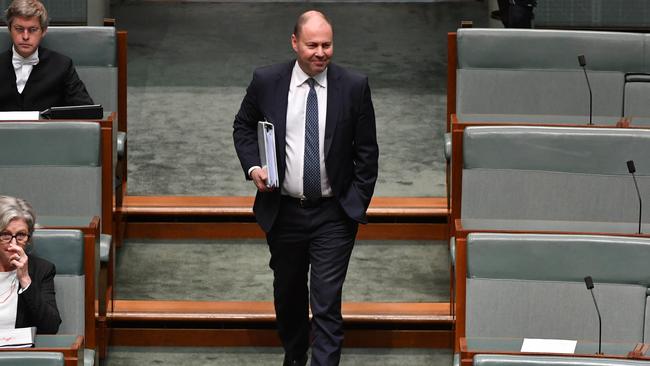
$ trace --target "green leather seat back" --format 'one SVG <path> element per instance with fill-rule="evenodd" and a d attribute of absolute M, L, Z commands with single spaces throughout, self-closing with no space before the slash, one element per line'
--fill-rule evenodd
<path fill-rule="evenodd" d="M 85 300 L 84 235 L 78 230 L 64 230 L 36 229 L 32 241 L 32 253 L 51 262 L 56 266 L 57 273 L 54 279 L 57 305 L 62 319 L 58 334 L 84 334 L 85 316 L 84 308 Z"/>
<path fill-rule="evenodd" d="M 467 238 L 467 266 L 466 333 L 468 337 L 531 338 L 547 338 L 593 340 L 598 340 L 598 322 L 591 296 L 583 281 L 584 276 L 592 276 L 595 283 L 594 291 L 603 319 L 603 342 L 643 342 L 647 288 L 650 284 L 650 274 L 647 264 L 650 259 L 650 239 L 642 238 L 584 235 L 504 234 L 482 233 L 472 233 Z"/>
<path fill-rule="evenodd" d="M 650 131 L 625 129 L 513 126 L 483 126 L 467 128 L 464 133 L 463 144 L 463 164 L 461 218 L 468 219 L 508 220 L 520 222 L 529 221 L 587 222 L 598 223 L 636 223 L 638 219 L 638 202 L 633 180 L 627 170 L 626 162 L 633 159 L 636 163 L 637 177 L 641 193 L 650 192 L 650 162 L 647 158 L 650 154 Z M 646 215 L 644 222 L 650 222 Z"/>
<path fill-rule="evenodd" d="M 24 351 L 22 352 L 0 352 L 0 366 L 64 366 L 64 357 L 62 353 L 54 352 L 32 352 Z"/>
<path fill-rule="evenodd" d="M 626 33 L 504 29 L 458 29 L 457 114 L 528 114 L 551 115 L 588 115 L 589 105 L 587 85 L 576 55 L 584 54 L 587 58 L 589 75 L 593 93 L 593 115 L 598 116 L 620 116 L 622 112 L 624 77 L 627 72 L 644 72 L 644 35 Z M 567 123 L 559 119 L 557 123 Z"/>
<path fill-rule="evenodd" d="M 2 193 L 23 198 L 30 202 L 39 215 L 48 216 L 101 216 L 101 189 L 100 128 L 98 123 L 78 122 L 50 122 L 0 122 L 0 134 L 3 138 L 3 144 L 0 144 L 0 172 Z"/>

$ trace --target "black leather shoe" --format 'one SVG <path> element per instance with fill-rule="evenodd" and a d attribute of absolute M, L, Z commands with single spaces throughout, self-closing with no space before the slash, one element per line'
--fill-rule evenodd
<path fill-rule="evenodd" d="M 285 355 L 283 366 L 305 366 L 307 362 L 308 358 L 307 354 L 305 354 L 300 357 L 296 359 L 291 358 L 287 355 Z"/>

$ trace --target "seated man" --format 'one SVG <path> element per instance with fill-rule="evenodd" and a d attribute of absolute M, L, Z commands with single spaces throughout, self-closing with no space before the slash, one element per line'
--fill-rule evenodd
<path fill-rule="evenodd" d="M 0 111 L 42 111 L 48 108 L 56 106 L 89 105 L 94 104 L 83 83 L 79 78 L 74 67 L 71 59 L 58 53 L 39 46 L 47 31 L 48 21 L 47 11 L 42 3 L 37 0 L 14 0 L 6 11 L 6 19 L 13 44 L 12 48 L 0 54 Z"/>

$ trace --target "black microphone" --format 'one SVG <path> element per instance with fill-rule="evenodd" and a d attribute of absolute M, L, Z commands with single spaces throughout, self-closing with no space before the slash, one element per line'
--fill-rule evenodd
<path fill-rule="evenodd" d="M 602 354 L 601 348 L 602 342 L 602 321 L 598 306 L 593 292 L 594 284 L 591 276 L 586 276 L 584 279 L 587 288 L 590 292 L 592 296 L 595 307 L 597 312 L 599 323 L 599 332 L 598 349 L 598 353 L 596 354 Z"/>
<path fill-rule="evenodd" d="M 638 198 L 639 204 L 638 226 L 638 234 L 641 234 L 642 211 L 642 202 L 636 178 L 634 173 L 636 172 L 635 165 L 633 160 L 628 160 L 630 161 L 627 161 L 628 172 L 632 175 L 634 182 Z"/>
<path fill-rule="evenodd" d="M 584 55 L 579 55 L 578 58 L 579 64 L 582 68 L 586 79 L 589 92 L 589 125 L 592 125 L 592 112 L 593 114 L 592 103 L 593 101 L 592 92 L 588 76 L 586 70 L 586 60 Z"/>

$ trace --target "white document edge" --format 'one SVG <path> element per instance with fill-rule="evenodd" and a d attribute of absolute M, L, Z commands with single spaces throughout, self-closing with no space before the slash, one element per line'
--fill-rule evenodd
<path fill-rule="evenodd" d="M 27 120 L 32 121 L 36 121 L 40 119 L 40 112 L 36 111 L 9 111 L 7 112 L 0 112 L 0 120 L 5 121 L 16 121 L 20 120 L 23 121 Z"/>
<path fill-rule="evenodd" d="M 521 352 L 541 353 L 554 353 L 571 354 L 575 353 L 575 349 L 577 344 L 577 340 L 548 339 L 524 338 L 521 349 Z"/>

